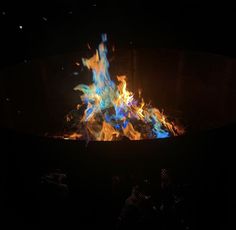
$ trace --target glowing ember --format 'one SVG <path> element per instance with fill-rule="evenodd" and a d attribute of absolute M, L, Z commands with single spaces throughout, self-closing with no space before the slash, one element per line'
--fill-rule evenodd
<path fill-rule="evenodd" d="M 117 76 L 118 84 L 111 80 L 108 69 L 109 67 L 109 63 L 107 57 L 107 49 L 105 45 L 107 39 L 107 35 L 102 35 L 102 41 L 94 56 L 89 59 L 82 59 L 83 65 L 92 70 L 93 76 L 93 83 L 90 85 L 80 84 L 73 89 L 83 92 L 81 99 L 82 103 L 78 105 L 76 110 L 67 115 L 66 120 L 72 127 L 73 132 L 64 136 L 65 139 L 81 139 L 101 141 L 113 141 L 122 139 L 124 137 L 134 140 L 164 138 L 171 136 L 175 136 L 183 133 L 183 129 L 179 128 L 173 122 L 169 122 L 164 114 L 160 112 L 157 108 L 152 107 L 144 102 L 143 98 L 136 100 L 133 93 L 127 90 L 126 76 Z M 139 91 L 139 99 L 141 96 L 141 91 Z"/>

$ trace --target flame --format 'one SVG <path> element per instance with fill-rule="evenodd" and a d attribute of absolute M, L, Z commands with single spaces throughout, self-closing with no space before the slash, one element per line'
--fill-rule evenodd
<path fill-rule="evenodd" d="M 119 132 L 118 132 L 108 123 L 104 121 L 103 122 L 102 129 L 99 135 L 98 140 L 101 141 L 112 141 L 114 138 L 115 137 L 117 138 L 119 136 Z"/>
<path fill-rule="evenodd" d="M 134 107 L 139 118 L 143 120 L 145 118 L 144 113 L 144 109 L 143 108 L 145 104 L 144 100 L 143 99 L 142 97 L 142 101 L 140 106 L 138 107 Z"/>
<path fill-rule="evenodd" d="M 141 138 L 141 133 L 140 133 L 134 129 L 133 125 L 130 123 L 129 122 L 125 128 L 123 128 L 123 132 L 125 136 L 129 138 L 131 140 L 140 140 Z"/>
<path fill-rule="evenodd" d="M 66 140 L 76 140 L 81 138 L 83 136 L 81 134 L 77 133 L 73 133 L 69 135 L 65 135 L 64 138 Z"/>
<path fill-rule="evenodd" d="M 72 123 L 76 128 L 75 132 L 65 138 L 74 139 L 85 139 L 101 141 L 109 141 L 120 140 L 124 136 L 132 140 L 163 138 L 171 136 L 176 136 L 182 134 L 184 130 L 168 120 L 166 116 L 156 108 L 152 107 L 150 104 L 146 104 L 143 98 L 141 98 L 141 90 L 138 91 L 138 96 L 139 100 L 135 99 L 134 94 L 127 89 L 127 85 L 126 76 L 117 76 L 117 84 L 111 80 L 109 72 L 109 63 L 107 57 L 107 49 L 105 43 L 107 40 L 107 35 L 102 35 L 102 41 L 99 46 L 94 55 L 88 59 L 82 59 L 82 64 L 93 72 L 93 83 L 90 85 L 81 84 L 75 87 L 74 90 L 82 92 L 81 99 L 82 103 L 77 105 L 77 115 L 68 114 L 66 117 L 68 123 Z"/>
<path fill-rule="evenodd" d="M 118 92 L 119 92 L 117 100 L 114 102 L 116 106 L 121 106 L 125 104 L 127 106 L 131 105 L 131 104 L 133 100 L 133 93 L 130 92 L 126 90 L 126 86 L 127 84 L 125 80 L 126 78 L 126 76 L 117 76 L 117 78 L 120 83 L 117 88 L 118 88 Z"/>

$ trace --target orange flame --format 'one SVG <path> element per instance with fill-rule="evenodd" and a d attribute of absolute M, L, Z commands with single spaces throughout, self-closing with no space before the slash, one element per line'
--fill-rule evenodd
<path fill-rule="evenodd" d="M 125 136 L 129 138 L 131 140 L 140 140 L 141 138 L 141 133 L 140 133 L 134 129 L 133 125 L 131 123 L 127 123 L 129 124 L 125 127 L 127 128 L 123 128 L 123 132 Z"/>

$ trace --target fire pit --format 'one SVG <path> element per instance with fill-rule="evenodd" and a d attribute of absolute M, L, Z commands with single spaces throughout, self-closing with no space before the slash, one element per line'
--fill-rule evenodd
<path fill-rule="evenodd" d="M 165 137 L 170 137 L 182 134 L 183 130 L 179 124 L 183 124 L 188 133 L 203 131 L 224 126 L 235 122 L 235 84 L 233 76 L 235 69 L 234 60 L 224 56 L 179 50 L 132 47 L 128 49 L 119 46 L 114 53 L 107 42 L 104 36 L 102 41 L 97 51 L 87 50 L 87 47 L 76 52 L 30 60 L 1 70 L 1 103 L 2 107 L 1 120 L 1 126 L 22 133 L 29 133 L 35 135 L 44 135 L 55 138 L 77 140 L 110 140 L 114 141 L 126 138 L 132 140 L 158 139 Z M 80 61 L 81 56 L 87 58 Z M 143 90 L 141 96 L 139 89 Z M 98 79 L 103 81 L 94 81 Z M 94 52 L 94 56 L 90 58 Z"/>

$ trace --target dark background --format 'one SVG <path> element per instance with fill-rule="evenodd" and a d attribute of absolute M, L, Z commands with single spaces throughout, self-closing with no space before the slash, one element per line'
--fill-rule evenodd
<path fill-rule="evenodd" d="M 235 9 L 232 5 L 220 4 L 206 5 L 208 4 L 156 4 L 148 2 L 125 3 L 117 1 L 108 3 L 98 3 L 95 2 L 86 3 L 60 3 L 52 5 L 39 2 L 24 4 L 24 2 L 11 6 L 1 7 L 1 65 L 12 64 L 22 61 L 26 58 L 59 54 L 64 52 L 80 50 L 81 46 L 89 42 L 96 46 L 99 40 L 101 32 L 106 32 L 111 35 L 109 39 L 117 45 L 128 46 L 131 40 L 136 47 L 149 47 L 153 48 L 157 47 L 180 48 L 200 51 L 199 50 L 232 56 L 235 57 L 235 47 L 234 43 L 235 39 L 234 27 L 235 17 Z M 20 25 L 24 26 L 22 30 L 18 29 Z M 47 22 L 42 18 L 47 18 Z"/>
<path fill-rule="evenodd" d="M 44 218 L 45 207 L 41 206 L 40 179 L 41 169 L 61 168 L 68 173 L 70 179 L 71 199 L 67 218 L 62 219 L 66 226 L 74 223 L 78 224 L 80 219 L 95 223 L 106 222 L 104 215 L 109 216 L 110 206 L 110 181 L 112 174 L 135 170 L 158 178 L 157 171 L 163 167 L 170 167 L 176 174 L 180 181 L 189 181 L 192 187 L 190 203 L 196 212 L 193 229 L 225 228 L 228 224 L 229 192 L 232 185 L 229 180 L 230 162 L 233 151 L 235 111 L 234 105 L 235 91 L 235 69 L 234 60 L 236 53 L 234 29 L 235 23 L 235 10 L 233 6 L 189 4 L 159 5 L 152 3 L 123 3 L 117 1 L 113 7 L 112 3 L 62 4 L 50 5 L 42 2 L 1 7 L 0 21 L 1 35 L 0 39 L 1 75 L 0 93 L 1 99 L 1 142 L 3 155 L 2 180 L 5 220 L 8 225 L 13 224 L 38 226 L 47 224 Z M 72 72 L 77 71 L 85 73 L 81 77 L 85 82 L 89 73 L 76 67 L 73 63 L 84 56 L 90 56 L 93 52 L 88 50 L 87 43 L 94 49 L 98 44 L 102 31 L 109 35 L 109 46 L 115 45 L 117 52 L 112 73 L 123 72 L 129 74 L 131 88 L 142 86 L 147 100 L 151 100 L 182 120 L 187 129 L 186 136 L 178 138 L 151 142 L 91 143 L 85 148 L 85 143 L 65 142 L 60 140 L 38 139 L 33 136 L 25 136 L 18 133 L 26 132 L 36 134 L 61 131 L 64 116 L 77 102 L 78 96 L 71 89 L 79 82 Z M 198 131 L 198 135 L 191 134 L 192 129 Z M 91 214 L 90 207 L 97 206 Z M 81 195 L 84 199 L 81 209 L 81 198 Z"/>

